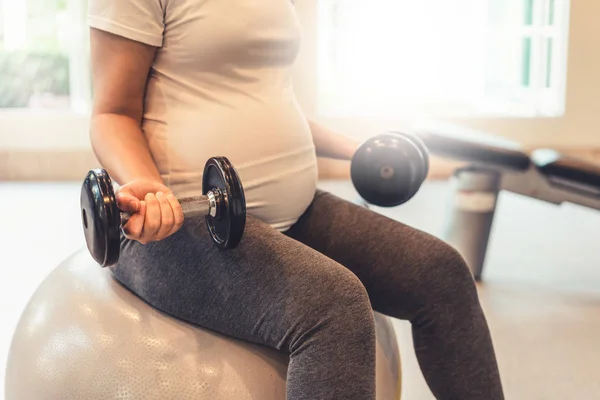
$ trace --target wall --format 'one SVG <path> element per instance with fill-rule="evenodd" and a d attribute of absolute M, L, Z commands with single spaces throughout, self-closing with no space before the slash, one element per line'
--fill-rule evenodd
<path fill-rule="evenodd" d="M 565 152 L 587 158 L 600 160 L 600 103 L 597 98 L 600 91 L 600 53 L 597 49 L 597 39 L 600 35 L 600 25 L 597 20 L 600 10 L 600 0 L 572 0 L 571 11 L 566 113 L 563 117 L 550 119 L 529 119 L 509 118 L 454 120 L 449 121 L 520 141 L 527 149 L 537 147 L 555 147 Z M 65 123 L 61 115 L 45 114 L 23 120 L 23 116 L 0 112 L 0 179 L 78 179 L 82 172 L 95 165 L 95 161 L 89 150 L 87 117 L 79 116 Z M 339 132 L 362 138 L 366 138 L 389 128 L 400 129 L 411 127 L 411 120 L 330 119 L 319 116 L 315 107 L 316 99 L 316 0 L 297 0 L 297 9 L 303 24 L 304 43 L 295 68 L 295 84 L 297 96 L 307 114 Z M 348 163 L 321 161 L 321 177 L 347 177 Z M 446 177 L 456 164 L 433 158 L 431 177 Z M 33 165 L 37 159 L 45 166 Z"/>
<path fill-rule="evenodd" d="M 83 178 L 89 169 L 97 167 L 98 163 L 90 149 L 89 132 L 89 116 L 41 111 L 30 114 L 25 112 L 12 112 L 5 110 L 0 112 L 0 181 L 7 180 L 79 180 Z"/>

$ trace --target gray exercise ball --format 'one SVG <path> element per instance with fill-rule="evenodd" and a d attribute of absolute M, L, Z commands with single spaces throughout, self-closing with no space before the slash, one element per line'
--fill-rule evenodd
<path fill-rule="evenodd" d="M 113 279 L 110 270 L 100 268 L 86 251 L 82 250 L 65 261 L 48 276 L 33 295 L 21 316 L 11 343 L 6 372 L 5 400 L 109 400 L 114 399 L 143 400 L 201 400 L 284 400 L 286 396 L 286 376 L 289 356 L 272 349 L 231 338 L 181 321 L 157 311 Z M 376 313 L 377 343 L 377 400 L 397 400 L 401 391 L 401 368 L 396 336 L 390 318 Z"/>

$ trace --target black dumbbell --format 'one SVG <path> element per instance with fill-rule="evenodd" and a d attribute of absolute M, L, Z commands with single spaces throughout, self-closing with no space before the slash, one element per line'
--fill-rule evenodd
<path fill-rule="evenodd" d="M 351 178 L 354 186 L 362 198 L 371 204 L 383 207 L 393 207 L 408 202 L 418 191 L 429 173 L 429 153 L 424 143 L 416 136 L 400 132 L 390 132 L 373 137 L 363 142 L 356 151 L 351 162 Z"/>
<path fill-rule="evenodd" d="M 214 157 L 209 159 L 205 165 L 202 182 L 202 196 L 182 198 L 178 200 L 182 207 L 185 218 L 204 217 L 212 240 L 219 249 L 230 249 L 236 247 L 242 238 L 246 221 L 246 205 L 244 191 L 236 170 L 226 157 Z M 112 181 L 107 172 L 101 168 L 89 171 L 82 185 L 81 198 L 82 220 L 87 246 L 93 258 L 103 267 L 110 267 L 117 263 L 120 253 L 120 230 L 130 218 L 131 214 L 122 212 L 118 209 Z"/>

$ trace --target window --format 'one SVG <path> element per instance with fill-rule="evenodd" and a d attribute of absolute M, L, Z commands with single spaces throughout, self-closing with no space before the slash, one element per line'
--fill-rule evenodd
<path fill-rule="evenodd" d="M 564 114 L 569 0 L 368 0 L 321 0 L 319 4 L 318 65 L 318 111 L 328 116 L 391 117 L 451 116 L 470 117 L 494 116 L 531 117 L 558 116 Z"/>
<path fill-rule="evenodd" d="M 91 88 L 88 55 L 88 34 L 85 24 L 86 4 L 85 0 L 0 0 L 0 109 L 61 110 L 85 112 L 89 109 Z"/>

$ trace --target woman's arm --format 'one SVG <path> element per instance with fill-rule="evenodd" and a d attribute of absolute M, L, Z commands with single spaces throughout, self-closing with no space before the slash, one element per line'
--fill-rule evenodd
<path fill-rule="evenodd" d="M 92 147 L 99 162 L 118 183 L 125 183 L 137 180 L 152 180 L 162 183 L 162 178 L 154 162 L 141 129 L 145 89 L 149 71 L 157 48 L 92 28 L 91 33 L 91 55 L 94 98 L 90 132 Z"/>
<path fill-rule="evenodd" d="M 317 156 L 327 158 L 342 160 L 351 160 L 354 154 L 361 142 L 355 139 L 339 134 L 328 129 L 316 122 L 309 119 L 308 121 L 316 148 Z"/>
<path fill-rule="evenodd" d="M 113 179 L 122 185 L 117 194 L 117 204 L 121 210 L 135 213 L 123 229 L 127 237 L 145 243 L 161 240 L 173 234 L 182 226 L 184 219 L 182 208 L 177 200 L 165 185 L 156 166 L 141 128 L 145 91 L 149 71 L 157 48 L 102 31 L 91 29 L 91 51 L 94 98 L 90 135 L 93 149 L 100 163 Z"/>

